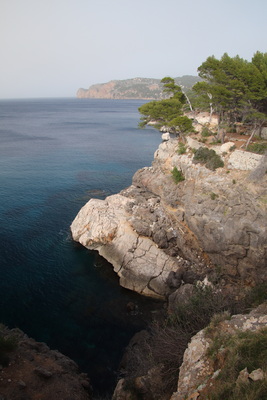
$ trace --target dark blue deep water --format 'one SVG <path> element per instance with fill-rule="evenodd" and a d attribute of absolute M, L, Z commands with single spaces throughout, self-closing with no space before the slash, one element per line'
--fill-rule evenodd
<path fill-rule="evenodd" d="M 118 191 L 131 184 L 131 177 L 137 169 L 151 164 L 154 152 L 161 140 L 158 132 L 152 129 L 141 130 L 137 128 L 139 119 L 138 108 L 143 102 L 134 100 L 51 99 L 29 100 L 0 100 L 0 310 L 0 321 L 12 327 L 19 327 L 36 340 L 46 342 L 52 349 L 57 349 L 74 359 L 82 370 L 89 374 L 96 391 L 111 391 L 116 379 L 116 372 L 123 350 L 134 333 L 145 326 L 145 319 L 151 315 L 157 303 L 141 297 L 120 287 L 111 266 L 96 254 L 83 248 L 72 241 L 69 226 L 81 207 L 92 197 L 103 198 Z M 126 305 L 130 300 L 139 306 L 139 313 L 135 315 L 127 314 Z"/>

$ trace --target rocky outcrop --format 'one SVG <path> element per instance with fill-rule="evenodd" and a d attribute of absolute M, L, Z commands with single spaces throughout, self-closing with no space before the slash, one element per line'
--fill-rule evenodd
<path fill-rule="evenodd" d="M 134 197 L 131 196 L 129 191 L 130 198 L 120 194 L 107 197 L 105 201 L 101 200 L 91 199 L 81 210 L 72 224 L 71 227 L 73 238 L 89 249 L 98 250 L 99 254 L 109 261 L 113 265 L 115 272 L 120 276 L 120 284 L 129 289 L 134 290 L 142 294 L 155 297 L 161 297 L 167 295 L 169 290 L 166 281 L 170 271 L 179 269 L 179 264 L 177 260 L 163 252 L 152 239 L 144 235 L 145 231 L 145 227 L 139 226 L 143 234 L 137 233 L 138 226 L 138 221 L 132 218 L 132 209 L 135 203 Z M 150 198 L 151 210 L 157 201 L 157 198 Z M 152 220 L 145 224 L 153 223 Z"/>
<path fill-rule="evenodd" d="M 212 171 L 200 164 L 194 164 L 193 153 L 188 150 L 186 154 L 181 155 L 177 153 L 178 143 L 176 138 L 162 143 L 156 152 L 152 167 L 143 168 L 134 175 L 132 185 L 119 194 L 108 197 L 104 200 L 90 200 L 81 210 L 71 225 L 73 238 L 89 249 L 96 250 L 111 263 L 119 276 L 121 285 L 146 295 L 157 297 L 165 297 L 182 283 L 191 283 L 197 280 L 202 280 L 207 276 L 213 281 L 219 278 L 223 282 L 228 282 L 249 285 L 265 280 L 267 276 L 266 218 L 267 214 L 267 179 L 266 174 L 259 180 L 252 181 L 248 179 L 249 172 L 235 169 L 230 171 L 229 167 L 235 152 L 223 152 L 225 167 Z M 173 180 L 171 172 L 174 167 L 182 171 L 185 180 L 176 185 Z M 264 157 L 258 156 L 258 163 Z M 170 279 L 175 273 L 175 279 Z"/>
<path fill-rule="evenodd" d="M 55 350 L 50 350 L 46 344 L 37 342 L 29 337 L 18 329 L 9 329 L 1 325 L 0 330 L 1 345 L 0 352 L 0 395 L 1 399 L 6 399 L 19 400 L 23 399 L 32 400 L 38 399 L 47 400 L 55 399 L 66 400 L 89 400 L 91 397 L 89 393 L 91 392 L 90 383 L 86 374 L 80 374 L 77 365 L 72 360 Z"/>
<path fill-rule="evenodd" d="M 207 351 L 212 344 L 215 336 L 218 341 L 218 335 L 227 337 L 236 335 L 239 332 L 256 332 L 267 326 L 267 304 L 265 303 L 254 310 L 249 314 L 245 314 L 235 315 L 221 322 L 213 329 L 212 336 L 210 337 L 207 329 L 202 330 L 195 335 L 191 340 L 184 354 L 183 362 L 180 371 L 177 392 L 172 395 L 171 400 L 198 399 L 204 399 L 216 389 L 216 378 L 224 367 L 224 363 L 228 350 L 222 346 L 219 352 L 220 357 L 219 365 L 209 357 Z M 240 373 L 237 380 L 245 379 L 249 383 L 248 378 L 251 378 L 252 380 L 263 379 L 264 375 L 262 370 L 257 370 L 253 371 L 249 374 L 246 367 L 246 377 L 243 370 Z M 254 357 L 251 353 L 250 357 Z"/>

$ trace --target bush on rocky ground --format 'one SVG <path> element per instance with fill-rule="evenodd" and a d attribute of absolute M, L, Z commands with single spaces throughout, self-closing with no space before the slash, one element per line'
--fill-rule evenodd
<path fill-rule="evenodd" d="M 209 149 L 206 147 L 199 147 L 201 148 L 197 149 L 194 155 L 193 162 L 196 163 L 200 163 L 205 164 L 206 168 L 213 170 L 224 166 L 224 163 L 221 158 L 213 149 Z"/>

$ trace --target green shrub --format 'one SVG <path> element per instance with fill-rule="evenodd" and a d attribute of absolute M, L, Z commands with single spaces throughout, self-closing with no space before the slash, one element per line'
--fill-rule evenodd
<path fill-rule="evenodd" d="M 175 130 L 183 134 L 189 133 L 193 133 L 195 131 L 193 127 L 193 121 L 186 116 L 178 116 L 171 120 L 168 124 L 168 126 L 175 128 Z"/>
<path fill-rule="evenodd" d="M 209 169 L 214 171 L 215 170 L 224 166 L 224 162 L 222 160 L 219 155 L 215 155 L 217 156 L 211 158 L 206 164 L 206 167 Z"/>
<path fill-rule="evenodd" d="M 185 178 L 181 170 L 178 170 L 177 167 L 174 167 L 172 171 L 172 175 L 175 183 L 178 184 L 180 182 L 185 180 Z"/>
<path fill-rule="evenodd" d="M 213 135 L 213 134 L 207 127 L 203 127 L 202 131 L 201 132 L 201 136 L 204 137 L 209 137 Z"/>
<path fill-rule="evenodd" d="M 17 340 L 13 337 L 5 337 L 1 335 L 0 338 L 0 351 L 8 352 L 12 351 L 16 348 L 17 344 Z"/>
<path fill-rule="evenodd" d="M 219 196 L 213 192 L 210 194 L 211 199 L 214 200 Z"/>
<path fill-rule="evenodd" d="M 254 143 L 250 144 L 247 148 L 247 152 L 248 151 L 259 154 L 264 154 L 267 149 L 267 144 L 266 142 L 264 143 Z"/>
<path fill-rule="evenodd" d="M 143 120 L 138 123 L 138 128 L 141 129 L 145 128 L 146 124 L 147 126 L 147 121 L 145 120 Z"/>
<path fill-rule="evenodd" d="M 259 284 L 250 290 L 245 299 L 245 305 L 247 308 L 256 307 L 261 304 L 265 301 L 267 301 L 267 282 Z"/>
<path fill-rule="evenodd" d="M 203 163 L 209 169 L 214 170 L 216 169 L 224 166 L 224 164 L 221 158 L 213 149 L 209 149 L 206 147 L 201 147 L 195 152 L 193 160 L 194 163 Z"/>
<path fill-rule="evenodd" d="M 187 153 L 186 152 L 187 147 L 184 143 L 180 142 L 179 143 L 177 153 L 180 155 Z"/>

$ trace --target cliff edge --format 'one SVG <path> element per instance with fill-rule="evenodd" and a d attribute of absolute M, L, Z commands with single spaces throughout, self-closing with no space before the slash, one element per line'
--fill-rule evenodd
<path fill-rule="evenodd" d="M 73 239 L 90 249 L 96 250 L 113 265 L 115 272 L 120 276 L 120 285 L 145 295 L 161 298 L 166 298 L 183 284 L 206 280 L 224 286 L 251 286 L 267 280 L 267 245 L 266 241 L 267 191 L 267 177 L 264 173 L 260 179 L 253 177 L 252 172 L 262 165 L 266 170 L 266 157 L 257 155 L 240 150 L 233 150 L 231 145 L 216 146 L 215 151 L 220 154 L 224 162 L 224 167 L 212 171 L 205 166 L 194 162 L 194 149 L 203 145 L 189 137 L 185 154 L 179 155 L 177 151 L 179 142 L 177 138 L 163 141 L 156 152 L 153 164 L 136 172 L 131 186 L 117 194 L 102 200 L 91 199 L 80 211 L 71 226 Z M 181 172 L 185 180 L 176 184 L 171 174 L 175 166 Z"/>

